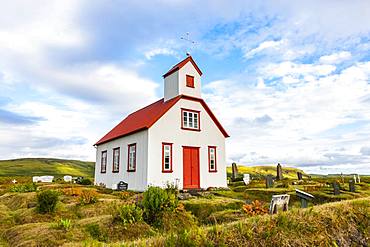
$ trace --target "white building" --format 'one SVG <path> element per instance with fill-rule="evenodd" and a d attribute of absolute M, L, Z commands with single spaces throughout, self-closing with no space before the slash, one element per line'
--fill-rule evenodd
<path fill-rule="evenodd" d="M 121 181 L 128 183 L 128 189 L 142 191 L 146 189 L 148 185 L 164 186 L 168 183 L 174 183 L 181 189 L 206 189 L 210 187 L 226 187 L 225 138 L 229 136 L 201 97 L 201 77 L 202 73 L 192 58 L 188 57 L 170 69 L 164 76 L 164 98 L 129 115 L 95 144 L 96 148 L 95 184 L 103 184 L 107 187 L 113 188 Z"/>

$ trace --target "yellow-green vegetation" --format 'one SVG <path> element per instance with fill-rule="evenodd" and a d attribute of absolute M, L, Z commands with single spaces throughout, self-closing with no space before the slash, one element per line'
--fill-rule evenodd
<path fill-rule="evenodd" d="M 0 246 L 128 246 L 132 245 L 147 246 L 279 246 L 358 246 L 369 240 L 369 229 L 370 185 L 367 177 L 363 177 L 363 181 L 356 185 L 356 192 L 349 192 L 347 180 L 340 184 L 342 194 L 334 195 L 330 183 L 339 179 L 330 177 L 327 183 L 323 177 L 300 181 L 293 178 L 275 182 L 273 188 L 266 189 L 264 180 L 254 180 L 247 186 L 242 182 L 231 182 L 229 190 L 223 189 L 198 192 L 196 196 L 181 195 L 182 200 L 178 200 L 176 187 L 169 187 L 165 190 L 151 187 L 144 193 L 128 191 L 120 192 L 91 185 L 80 185 L 67 183 L 33 184 L 27 182 L 1 187 L 0 200 Z M 266 214 L 272 195 L 285 193 L 291 195 L 288 212 L 281 212 L 277 215 L 271 216 Z M 314 201 L 309 203 L 309 209 L 300 209 L 300 203 L 295 194 L 294 188 L 303 189 L 308 187 L 314 190 L 309 192 L 315 196 Z M 46 210 L 39 210 L 41 201 L 45 202 Z"/>
<path fill-rule="evenodd" d="M 253 178 L 254 177 L 263 177 L 267 175 L 271 175 L 276 176 L 276 166 L 253 166 L 237 165 L 239 175 L 240 174 L 251 174 Z M 301 170 L 296 168 L 288 167 L 284 167 L 283 165 L 283 177 L 285 178 L 296 179 L 297 177 L 297 172 L 301 172 L 302 174 L 306 174 Z M 227 169 L 228 176 L 231 176 L 232 170 L 233 169 L 229 166 Z"/>
<path fill-rule="evenodd" d="M 359 199 L 327 204 L 307 209 L 292 210 L 287 212 L 283 212 L 272 216 L 268 215 L 256 216 L 230 223 L 222 224 L 209 227 L 200 227 L 187 231 L 176 234 L 171 234 L 138 241 L 126 245 L 145 246 L 368 246 L 370 238 L 370 198 Z"/>
<path fill-rule="evenodd" d="M 30 179 L 30 176 L 47 175 L 52 175 L 56 177 L 60 177 L 66 175 L 76 176 L 80 176 L 92 178 L 94 171 L 94 162 L 89 162 L 74 160 L 55 159 L 47 158 L 26 158 L 24 159 L 4 160 L 0 160 L 0 177 L 6 177 L 12 179 L 12 177 L 19 177 L 26 176 Z"/>

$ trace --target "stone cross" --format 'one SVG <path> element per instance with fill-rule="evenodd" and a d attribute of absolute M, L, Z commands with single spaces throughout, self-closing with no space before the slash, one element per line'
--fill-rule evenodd
<path fill-rule="evenodd" d="M 301 172 L 297 172 L 298 181 L 299 180 L 303 180 L 303 174 Z"/>
<path fill-rule="evenodd" d="M 238 175 L 238 171 L 236 163 L 232 163 L 232 181 L 235 181 Z"/>
<path fill-rule="evenodd" d="M 277 180 L 282 180 L 283 178 L 282 172 L 282 168 L 280 164 L 281 163 L 278 163 L 277 168 Z"/>
<path fill-rule="evenodd" d="M 340 188 L 338 183 L 337 182 L 333 182 L 334 195 L 339 195 L 340 193 Z"/>
<path fill-rule="evenodd" d="M 15 180 L 12 180 L 13 185 L 14 184 L 18 182 L 14 179 Z"/>
<path fill-rule="evenodd" d="M 267 175 L 266 178 L 266 188 L 271 188 L 273 185 L 273 180 L 272 175 Z"/>
<path fill-rule="evenodd" d="M 351 192 L 355 192 L 355 182 L 352 180 L 350 180 L 349 183 L 349 191 Z"/>

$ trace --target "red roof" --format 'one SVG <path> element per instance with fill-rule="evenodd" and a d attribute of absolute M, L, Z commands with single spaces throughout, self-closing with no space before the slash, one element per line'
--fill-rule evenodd
<path fill-rule="evenodd" d="M 200 102 L 209 115 L 213 120 L 225 137 L 230 137 L 225 130 L 219 122 L 203 99 L 188 96 L 184 95 L 180 95 L 176 97 L 167 101 L 165 101 L 162 99 L 135 112 L 129 115 L 115 127 L 96 143 L 95 146 L 112 140 L 118 138 L 149 128 L 157 121 L 173 106 L 181 99 L 190 100 Z"/>
<path fill-rule="evenodd" d="M 164 78 L 168 76 L 174 72 L 177 71 L 183 67 L 186 63 L 190 61 L 198 72 L 200 76 L 201 74 L 202 76 L 202 72 L 201 71 L 191 56 L 189 56 L 177 64 L 172 67 L 168 72 L 163 75 Z"/>

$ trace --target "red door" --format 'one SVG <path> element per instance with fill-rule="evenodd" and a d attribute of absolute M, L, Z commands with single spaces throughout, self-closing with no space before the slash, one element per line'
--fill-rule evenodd
<path fill-rule="evenodd" d="M 200 188 L 199 169 L 199 148 L 197 147 L 183 147 L 183 179 L 184 183 L 183 185 L 184 189 L 196 189 Z"/>

